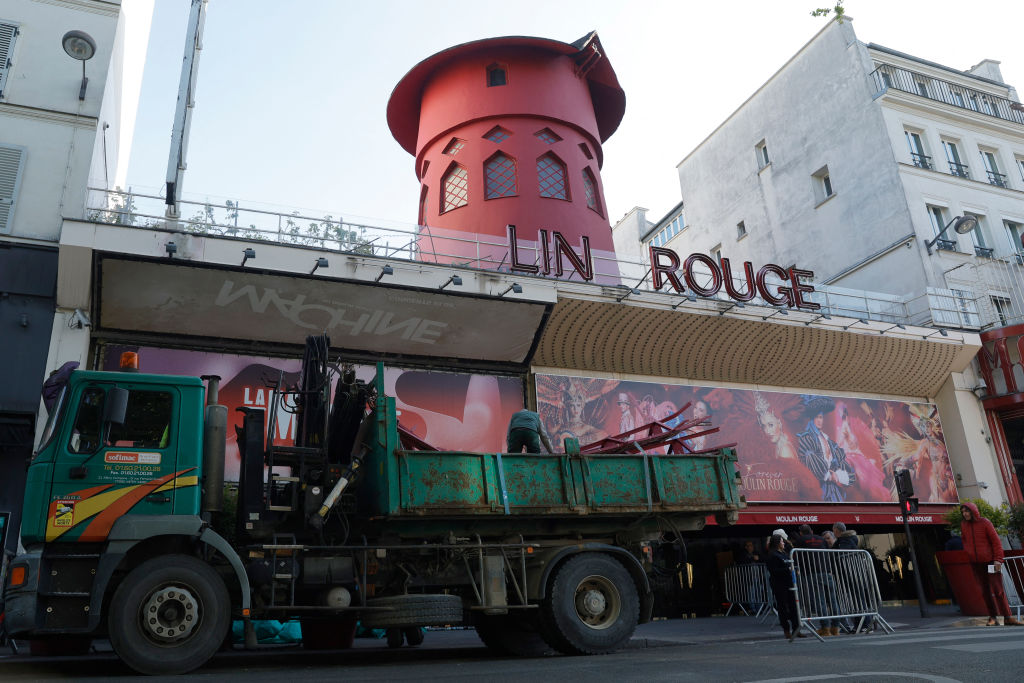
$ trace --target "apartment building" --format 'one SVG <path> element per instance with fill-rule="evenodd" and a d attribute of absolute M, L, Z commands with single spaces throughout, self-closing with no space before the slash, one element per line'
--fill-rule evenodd
<path fill-rule="evenodd" d="M 118 0 L 7 0 L 0 5 L 0 330 L 0 344 L 6 362 L 0 392 L 0 508 L 12 511 L 16 525 L 24 483 L 25 459 L 31 452 L 40 402 L 39 385 L 48 357 L 59 351 L 50 347 L 53 325 L 67 325 L 70 334 L 58 337 L 66 341 L 78 333 L 82 357 L 87 346 L 89 319 L 75 308 L 62 306 L 58 278 L 58 242 L 64 217 L 83 217 L 88 187 L 111 188 L 123 182 L 134 125 L 135 112 L 153 9 L 153 0 L 134 1 L 123 6 Z M 72 355 L 67 348 L 60 350 L 62 356 Z"/>

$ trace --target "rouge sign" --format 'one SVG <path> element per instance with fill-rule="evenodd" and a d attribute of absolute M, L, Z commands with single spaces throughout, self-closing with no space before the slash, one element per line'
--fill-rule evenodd
<path fill-rule="evenodd" d="M 748 302 L 759 294 L 765 302 L 775 306 L 785 306 L 815 311 L 821 309 L 819 304 L 805 300 L 804 295 L 815 291 L 812 285 L 801 283 L 801 278 L 812 279 L 814 272 L 793 267 L 788 270 L 774 264 L 765 264 L 755 274 L 752 262 L 743 262 L 743 277 L 746 285 L 737 289 L 733 279 L 732 268 L 728 258 L 721 258 L 719 263 L 709 256 L 701 253 L 690 254 L 681 265 L 679 256 L 672 249 L 650 246 L 651 275 L 653 288 L 658 291 L 668 282 L 677 293 L 684 293 L 687 287 L 696 294 L 703 297 L 710 297 L 719 293 L 723 288 L 728 296 L 737 302 Z M 696 280 L 693 267 L 699 263 L 711 272 L 711 280 L 702 286 Z M 680 266 L 686 287 L 680 279 L 679 274 Z M 768 276 L 773 276 L 778 282 L 768 282 Z"/>

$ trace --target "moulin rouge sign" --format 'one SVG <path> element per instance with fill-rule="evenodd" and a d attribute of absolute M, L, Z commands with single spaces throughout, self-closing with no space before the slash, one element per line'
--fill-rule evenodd
<path fill-rule="evenodd" d="M 729 258 L 723 258 L 718 261 L 705 254 L 695 252 L 682 261 L 676 252 L 667 248 L 650 246 L 649 250 L 651 267 L 650 271 L 652 288 L 658 292 L 668 283 L 676 293 L 692 292 L 700 297 L 713 297 L 723 291 L 736 302 L 747 302 L 759 296 L 770 305 L 819 311 L 820 305 L 805 299 L 804 295 L 814 292 L 814 287 L 800 280 L 814 277 L 814 272 L 794 267 L 786 269 L 774 264 L 766 264 L 755 273 L 753 264 L 748 260 L 742 264 L 742 286 L 737 286 Z M 515 226 L 508 225 L 508 232 L 512 270 L 523 273 L 562 276 L 564 272 L 564 260 L 568 262 L 584 280 L 589 281 L 594 278 L 594 266 L 588 236 L 582 236 L 582 255 L 576 253 L 563 236 L 558 231 L 551 231 L 551 242 L 547 230 L 539 229 L 540 263 L 521 262 Z"/>

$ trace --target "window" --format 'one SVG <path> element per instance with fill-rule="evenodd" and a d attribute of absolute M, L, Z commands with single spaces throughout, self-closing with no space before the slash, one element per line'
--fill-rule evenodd
<path fill-rule="evenodd" d="M 565 200 L 569 199 L 566 177 L 566 167 L 554 154 L 548 153 L 537 159 L 537 169 L 539 192 L 540 196 Z"/>
<path fill-rule="evenodd" d="M 654 237 L 649 244 L 656 247 L 664 246 L 686 227 L 683 213 L 679 214 L 665 225 Z"/>
<path fill-rule="evenodd" d="M 893 86 L 891 75 L 886 71 L 880 71 L 885 88 L 892 88 Z"/>
<path fill-rule="evenodd" d="M 493 64 L 487 67 L 487 87 L 503 86 L 507 84 L 507 78 L 506 67 L 498 64 Z"/>
<path fill-rule="evenodd" d="M 1021 241 L 1024 236 L 1024 225 L 1010 220 L 1004 220 L 1003 222 L 1007 232 L 1011 251 L 1017 254 L 1018 262 L 1021 262 L 1021 255 L 1024 254 L 1024 242 Z"/>
<path fill-rule="evenodd" d="M 978 256 L 991 257 L 993 253 L 993 249 L 988 246 L 984 228 L 984 216 L 970 212 L 964 211 L 964 216 L 974 216 L 977 220 L 977 226 L 969 232 L 975 251 Z"/>
<path fill-rule="evenodd" d="M 925 81 L 920 80 L 916 80 L 915 83 L 918 94 L 925 97 L 929 97 L 928 87 Z"/>
<path fill-rule="evenodd" d="M 593 160 L 593 156 L 588 146 L 584 143 L 579 143 L 579 147 L 584 156 L 589 160 Z"/>
<path fill-rule="evenodd" d="M 989 183 L 1001 187 L 1007 187 L 1006 179 L 1006 175 L 999 172 L 999 167 L 993 150 L 979 149 Z"/>
<path fill-rule="evenodd" d="M 535 137 L 536 137 L 549 145 L 553 144 L 562 140 L 562 138 L 548 128 L 545 128 L 534 133 Z"/>
<path fill-rule="evenodd" d="M 13 228 L 13 219 L 20 179 L 24 162 L 25 154 L 24 148 L 18 147 L 0 146 L 0 234 L 10 233 Z"/>
<path fill-rule="evenodd" d="M 18 26 L 8 23 L 0 23 L 0 100 L 4 97 L 8 75 L 13 61 L 13 52 L 15 41 L 19 33 Z"/>
<path fill-rule="evenodd" d="M 103 434 L 103 420 L 106 391 L 100 386 L 89 386 L 83 391 L 68 446 L 69 452 L 77 454 L 93 454 L 105 445 L 126 448 L 166 448 L 171 434 L 172 396 L 167 392 L 133 390 L 129 393 L 124 424 L 111 424 L 109 434 Z"/>
<path fill-rule="evenodd" d="M 747 230 L 743 221 L 740 221 L 737 225 L 737 239 L 745 237 L 747 233 Z"/>
<path fill-rule="evenodd" d="M 109 445 L 132 448 L 165 448 L 169 443 L 171 428 L 172 395 L 167 392 L 149 391 L 132 389 L 129 395 L 124 424 L 112 424 L 109 439 Z"/>
<path fill-rule="evenodd" d="M 820 204 L 835 194 L 827 164 L 812 175 L 814 181 L 816 201 Z"/>
<path fill-rule="evenodd" d="M 945 153 L 951 174 L 955 176 L 966 178 L 970 178 L 967 165 L 963 164 L 960 156 L 957 142 L 949 140 L 943 140 L 942 143 Z"/>
<path fill-rule="evenodd" d="M 465 147 L 466 141 L 458 138 L 453 138 L 442 153 L 446 155 L 454 156 L 460 152 Z"/>
<path fill-rule="evenodd" d="M 515 196 L 517 192 L 516 165 L 514 160 L 502 152 L 498 152 L 485 162 L 485 199 Z"/>
<path fill-rule="evenodd" d="M 497 144 L 499 144 L 508 138 L 512 133 L 500 126 L 496 126 L 484 135 L 484 139 L 486 139 Z"/>
<path fill-rule="evenodd" d="M 933 228 L 933 236 L 938 236 L 946 224 L 945 212 L 943 208 L 938 206 L 928 205 L 927 208 L 931 224 Z"/>
<path fill-rule="evenodd" d="M 1016 157 L 1015 160 L 1019 172 L 1021 177 L 1022 183 L 1024 183 L 1024 158 Z"/>
<path fill-rule="evenodd" d="M 441 213 L 468 205 L 468 173 L 466 168 L 453 162 L 442 180 L 443 191 L 442 196 Z"/>
<path fill-rule="evenodd" d="M 955 90 L 951 92 L 956 106 L 963 108 L 966 108 L 966 105 L 963 94 L 962 92 Z"/>
<path fill-rule="evenodd" d="M 69 452 L 79 454 L 92 453 L 98 450 L 101 444 L 101 437 L 103 410 L 105 392 L 101 387 L 91 386 L 83 390 L 68 447 Z"/>
<path fill-rule="evenodd" d="M 766 142 L 763 140 L 755 146 L 755 150 L 759 169 L 763 169 L 770 164 L 770 160 L 767 149 Z"/>
<path fill-rule="evenodd" d="M 1013 305 L 1011 300 L 1007 298 L 998 296 L 990 296 L 990 300 L 992 304 L 1001 325 L 1006 326 L 1012 320 L 1017 317 L 1014 311 Z"/>
<path fill-rule="evenodd" d="M 420 176 L 421 180 L 425 177 L 430 164 L 430 160 L 424 160 L 421 168 L 421 172 Z"/>
<path fill-rule="evenodd" d="M 589 168 L 584 168 L 582 174 L 586 198 L 586 202 L 588 207 L 603 216 L 597 183 L 596 179 L 592 172 Z"/>
<path fill-rule="evenodd" d="M 905 135 L 913 164 L 920 168 L 931 169 L 931 158 L 926 155 L 922 138 L 918 131 L 905 130 Z"/>
<path fill-rule="evenodd" d="M 720 263 L 722 256 L 722 247 L 720 243 L 710 250 L 710 254 L 716 263 Z"/>
<path fill-rule="evenodd" d="M 428 187 L 424 184 L 421 189 L 421 194 L 419 203 L 418 220 L 418 225 L 426 225 L 426 213 L 428 193 Z"/>

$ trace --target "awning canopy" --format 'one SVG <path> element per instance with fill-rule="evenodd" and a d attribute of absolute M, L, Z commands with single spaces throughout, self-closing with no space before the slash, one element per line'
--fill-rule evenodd
<path fill-rule="evenodd" d="M 952 372 L 964 371 L 980 348 L 978 335 L 952 332 L 946 337 L 929 328 L 897 327 L 890 323 L 843 318 L 823 319 L 811 312 L 793 311 L 783 317 L 771 308 L 749 306 L 724 311 L 729 302 L 709 301 L 685 302 L 675 310 L 670 306 L 680 298 L 651 292 L 619 302 L 609 296 L 605 300 L 569 290 L 563 284 L 549 322 L 543 332 L 533 364 L 541 367 L 677 378 L 691 380 L 933 398 Z"/>

